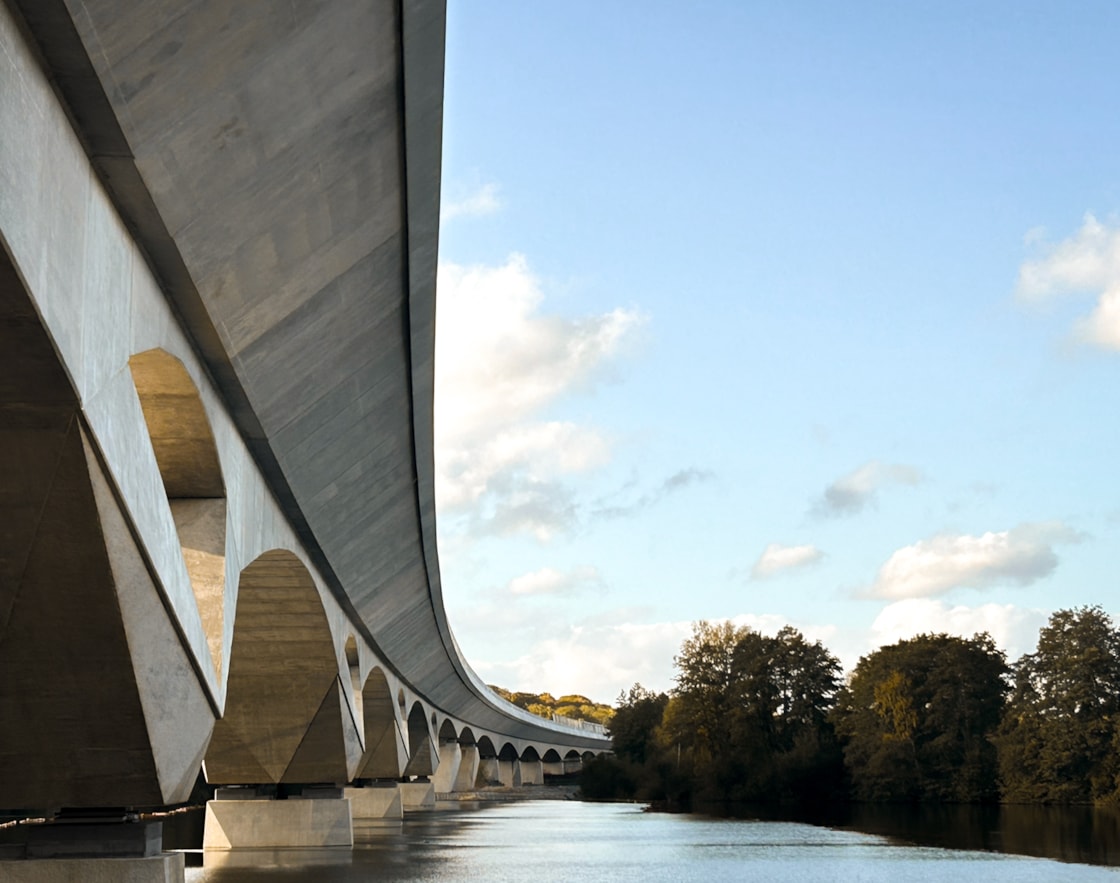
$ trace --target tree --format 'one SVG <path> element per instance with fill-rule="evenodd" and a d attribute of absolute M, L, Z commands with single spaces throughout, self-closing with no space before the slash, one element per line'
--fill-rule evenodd
<path fill-rule="evenodd" d="M 629 691 L 620 694 L 614 716 L 610 719 L 609 730 L 615 754 L 637 764 L 644 764 L 652 755 L 655 733 L 661 722 L 669 697 L 664 693 L 656 694 L 636 683 Z"/>
<path fill-rule="evenodd" d="M 1037 652 L 1023 656 L 1014 667 L 1014 687 L 996 739 L 998 747 L 1004 798 L 1014 802 L 1050 802 L 1067 803 L 1116 801 L 1120 782 L 1116 750 L 1120 732 L 1120 634 L 1100 606 L 1055 611 L 1040 633 Z"/>
<path fill-rule="evenodd" d="M 840 798 L 846 789 L 842 756 L 829 716 L 840 686 L 841 667 L 839 661 L 819 642 L 809 642 L 794 628 L 785 625 L 775 636 L 757 643 L 754 669 L 757 673 L 753 688 L 756 700 L 760 702 L 760 719 L 769 737 L 763 762 L 769 767 L 769 774 L 758 781 L 758 786 L 783 799 L 815 802 Z M 769 699 L 768 707 L 759 700 Z"/>
<path fill-rule="evenodd" d="M 678 668 L 677 685 L 664 714 L 661 739 L 666 748 L 684 748 L 702 796 L 721 799 L 754 799 L 795 798 L 809 790 L 818 795 L 822 785 L 836 782 L 825 769 L 841 770 L 828 714 L 839 683 L 840 664 L 819 642 L 810 643 L 796 630 L 786 626 L 774 638 L 727 622 L 697 622 L 675 659 Z"/>
<path fill-rule="evenodd" d="M 740 723 L 743 715 L 737 701 L 735 651 L 737 645 L 753 633 L 748 628 L 737 628 L 728 621 L 713 623 L 701 621 L 693 624 L 693 634 L 682 643 L 680 652 L 673 658 L 678 670 L 677 682 L 661 734 L 662 741 L 667 749 L 685 750 L 694 772 L 705 780 L 706 790 L 721 792 L 718 796 L 727 797 L 741 779 L 741 762 L 732 746 L 733 726 Z"/>
<path fill-rule="evenodd" d="M 867 800 L 932 800 L 966 802 L 996 799 L 998 791 L 997 758 L 990 737 L 998 727 L 1006 690 L 1006 659 L 987 633 L 968 639 L 943 634 L 918 636 L 883 648 L 861 658 L 838 702 L 834 716 L 837 731 L 844 741 L 844 754 L 857 798 Z"/>
<path fill-rule="evenodd" d="M 555 714 L 575 720 L 582 720 L 605 725 L 609 723 L 613 711 L 610 706 L 594 703 L 586 697 L 576 694 L 565 695 L 557 699 L 547 692 L 539 694 L 524 692 L 511 692 L 495 685 L 488 685 L 490 689 L 507 700 L 531 713 L 546 719 L 552 719 Z"/>

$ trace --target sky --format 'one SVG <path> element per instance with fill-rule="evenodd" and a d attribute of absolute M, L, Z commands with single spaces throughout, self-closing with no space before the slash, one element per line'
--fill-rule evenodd
<path fill-rule="evenodd" d="M 441 581 L 450 623 L 468 663 L 489 683 L 531 692 L 578 693 L 609 703 L 636 682 L 658 691 L 673 686 L 673 657 L 695 620 L 728 619 L 770 634 L 787 623 L 826 645 L 848 670 L 876 647 L 924 632 L 990 633 L 1012 661 L 1030 650 L 1053 610 L 1091 604 L 1120 616 L 1120 113 L 1116 113 L 1115 36 L 1120 30 L 1118 3 L 962 2 L 513 2 L 449 0 L 436 347 L 436 471 Z"/>

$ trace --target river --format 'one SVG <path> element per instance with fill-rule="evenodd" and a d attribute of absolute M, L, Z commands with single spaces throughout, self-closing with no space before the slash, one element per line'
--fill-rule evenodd
<path fill-rule="evenodd" d="M 945 848 L 971 836 L 974 845 L 994 848 L 1007 839 L 1007 824 L 985 831 L 998 816 L 973 816 L 980 828 L 972 835 L 950 832 L 967 818 L 949 812 L 952 824 L 933 824 L 928 835 L 946 846 L 928 845 L 922 836 L 887 834 L 889 816 L 905 817 L 898 809 L 875 817 L 838 819 L 838 824 L 860 824 L 881 830 L 872 832 L 780 820 L 720 819 L 705 816 L 646 812 L 638 805 L 585 803 L 576 801 L 522 801 L 456 806 L 408 815 L 399 832 L 362 837 L 354 850 L 256 851 L 207 858 L 204 867 L 187 867 L 187 883 L 264 883 L 270 881 L 331 883 L 449 881 L 652 881 L 851 881 L 897 883 L 912 881 L 1016 881 L 1120 881 L 1120 868 L 1067 861 L 1119 861 L 1114 842 L 1092 853 L 1093 834 L 1075 836 L 1066 861 L 971 848 Z M 1047 813 L 1034 812 L 1032 825 L 1047 825 Z M 192 853 L 187 863 L 200 861 L 200 854 Z M 1090 851 L 1079 852 L 1086 837 Z"/>

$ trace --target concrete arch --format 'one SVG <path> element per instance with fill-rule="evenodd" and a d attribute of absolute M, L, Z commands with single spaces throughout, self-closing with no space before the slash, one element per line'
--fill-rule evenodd
<path fill-rule="evenodd" d="M 476 738 L 471 728 L 467 726 L 464 726 L 459 735 L 458 740 L 461 746 L 476 746 L 477 742 Z"/>
<path fill-rule="evenodd" d="M 349 676 L 350 693 L 354 715 L 353 719 L 364 747 L 365 739 L 363 705 L 363 684 L 360 673 L 360 656 L 356 639 L 351 633 L 347 638 L 344 647 L 345 660 Z"/>
<path fill-rule="evenodd" d="M 523 749 L 519 759 L 518 769 L 521 779 L 521 784 L 544 784 L 544 766 L 539 752 L 535 746 L 529 745 Z"/>
<path fill-rule="evenodd" d="M 374 666 L 367 676 L 362 690 L 363 718 L 365 737 L 365 751 L 359 765 L 357 777 L 363 779 L 397 779 L 402 775 L 408 760 L 408 753 L 401 722 L 387 676 L 379 666 Z"/>
<path fill-rule="evenodd" d="M 62 360 L 8 251 L 8 243 L 0 235 L 0 449 L 0 620 L 0 806 L 34 809 L 104 805 L 109 787 L 116 805 L 149 806 L 186 800 L 195 781 L 213 724 L 213 712 L 186 645 L 166 617 L 165 602 L 137 538 L 72 382 L 76 379 Z M 124 420 L 116 427 L 121 436 L 135 437 Z M 108 364 L 105 352 L 96 352 L 99 361 Z"/>
<path fill-rule="evenodd" d="M 346 691 L 351 688 L 340 677 L 334 641 L 315 581 L 300 559 L 287 550 L 272 550 L 261 555 L 240 574 L 225 710 L 215 729 L 205 763 L 207 779 L 214 784 L 314 783 L 344 783 L 350 780 L 361 755 L 359 736 L 347 708 Z"/>
<path fill-rule="evenodd" d="M 547 781 L 551 777 L 561 777 L 573 772 L 578 771 L 579 767 L 573 764 L 570 769 L 555 747 L 549 747 L 542 756 L 541 761 L 542 781 Z"/>
<path fill-rule="evenodd" d="M 497 763 L 498 779 L 501 784 L 507 787 L 518 787 L 523 784 L 519 751 L 512 742 L 506 741 L 498 752 Z"/>
<path fill-rule="evenodd" d="M 565 753 L 560 767 L 564 775 L 568 775 L 578 773 L 582 768 L 584 763 L 584 759 L 580 752 L 574 748 Z M 545 773 L 548 774 L 548 768 Z"/>
<path fill-rule="evenodd" d="M 226 493 L 218 451 L 199 391 L 181 361 L 160 348 L 133 355 L 128 363 L 179 540 L 183 558 L 200 615 L 214 667 L 220 682 L 223 669 L 222 645 L 225 616 Z"/>
<path fill-rule="evenodd" d="M 489 735 L 483 734 L 478 736 L 476 744 L 479 759 L 474 783 L 476 787 L 484 787 L 497 785 L 501 783 L 498 753 L 493 741 Z"/>
<path fill-rule="evenodd" d="M 409 712 L 407 723 L 409 759 L 403 775 L 409 776 L 424 777 L 431 776 L 435 771 L 439 763 L 438 752 L 423 704 L 418 700 L 413 702 Z"/>

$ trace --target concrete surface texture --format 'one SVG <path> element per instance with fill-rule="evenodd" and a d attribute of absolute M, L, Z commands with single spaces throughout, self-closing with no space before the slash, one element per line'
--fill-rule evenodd
<path fill-rule="evenodd" d="M 396 784 L 358 788 L 346 788 L 343 793 L 350 800 L 352 817 L 355 822 L 369 822 L 376 821 L 388 823 L 401 821 L 403 817 L 403 808 L 400 785 Z"/>
<path fill-rule="evenodd" d="M 199 0 L 171 7 L 132 0 L 3 0 L 0 20 L 0 807 L 164 806 L 187 799 L 201 765 L 214 784 L 276 785 L 435 776 L 446 760 L 441 787 L 466 787 L 462 766 L 519 780 L 518 764 L 553 754 L 569 763 L 610 746 L 603 737 L 542 721 L 492 696 L 458 655 L 443 612 L 435 535 L 431 416 L 444 12 L 441 0 L 376 0 L 339 4 Z"/>
<path fill-rule="evenodd" d="M 107 858 L 74 860 L 70 859 L 60 859 L 5 863 L 3 870 L 5 883 L 181 883 L 185 878 L 185 864 L 183 853 L 167 853 L 156 857 L 136 859 Z"/>
<path fill-rule="evenodd" d="M 353 835 L 349 798 L 339 797 L 333 799 L 241 800 L 212 800 L 207 803 L 204 842 L 207 851 L 235 848 L 272 848 L 353 847 Z"/>

